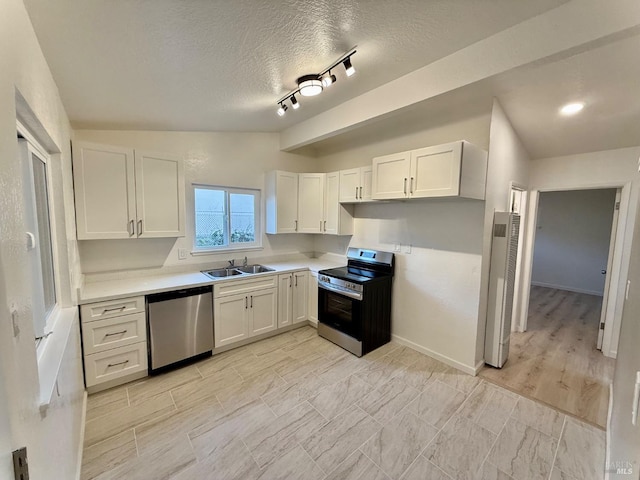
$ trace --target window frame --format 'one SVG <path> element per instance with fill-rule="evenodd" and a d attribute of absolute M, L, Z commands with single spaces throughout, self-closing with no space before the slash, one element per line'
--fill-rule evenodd
<path fill-rule="evenodd" d="M 252 188 L 236 187 L 198 183 L 192 183 L 193 210 L 194 230 L 193 229 L 192 255 L 204 255 L 231 251 L 258 250 L 262 249 L 262 217 L 261 213 L 262 193 L 261 189 Z M 197 214 L 195 202 L 195 195 L 196 189 L 203 189 L 223 191 L 225 196 L 225 206 L 226 210 L 225 221 L 223 227 L 224 236 L 228 243 L 220 246 L 215 246 L 199 247 L 197 244 L 196 230 L 197 232 Z M 231 244 L 231 223 L 230 198 L 230 194 L 236 194 L 253 195 L 254 199 L 254 214 L 255 242 Z"/>
<path fill-rule="evenodd" d="M 37 319 L 34 314 L 32 319 L 36 345 L 39 353 L 43 349 L 44 341 L 53 331 L 61 310 L 61 286 L 59 272 L 58 246 L 56 233 L 55 206 L 50 155 L 27 129 L 18 120 L 16 123 L 18 136 L 17 140 L 21 162 L 27 162 L 21 167 L 24 169 L 28 168 L 28 173 L 24 170 L 23 181 L 31 182 L 24 187 L 29 189 L 28 193 L 30 202 L 24 207 L 33 210 L 27 215 L 33 215 L 37 232 L 30 232 L 39 238 L 39 227 L 37 217 L 37 206 L 35 202 L 36 188 L 32 161 L 34 156 L 44 164 L 47 208 L 48 212 L 50 247 L 51 245 L 51 256 L 54 304 L 47 312 L 45 304 L 44 319 Z M 43 283 L 43 295 L 44 293 L 44 273 L 40 265 L 39 269 L 40 277 Z M 38 244 L 39 262 L 42 254 Z M 35 290 L 32 286 L 32 295 Z"/>

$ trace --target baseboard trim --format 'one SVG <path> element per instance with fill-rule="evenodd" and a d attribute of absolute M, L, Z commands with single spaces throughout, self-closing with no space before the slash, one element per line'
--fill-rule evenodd
<path fill-rule="evenodd" d="M 85 431 L 86 420 L 86 416 L 88 397 L 88 393 L 85 389 L 83 396 L 82 414 L 81 421 L 81 426 L 80 439 L 78 447 L 77 462 L 76 473 L 75 480 L 81 480 L 81 474 L 83 455 Z"/>
<path fill-rule="evenodd" d="M 536 286 L 566 291 L 577 293 L 587 294 L 602 297 L 603 293 L 601 292 L 588 290 L 561 285 L 557 285 L 543 282 L 536 282 L 532 281 L 531 284 L 532 286 Z"/>
<path fill-rule="evenodd" d="M 457 361 L 446 356 L 433 351 L 429 349 L 404 338 L 394 334 L 392 334 L 392 339 L 396 342 L 433 358 L 439 361 L 473 376 L 476 376 L 484 363 L 482 362 L 475 366 L 470 366 Z"/>

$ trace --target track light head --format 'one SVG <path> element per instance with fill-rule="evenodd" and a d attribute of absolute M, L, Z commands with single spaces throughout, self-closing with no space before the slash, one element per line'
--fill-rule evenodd
<path fill-rule="evenodd" d="M 346 72 L 346 75 L 350 77 L 351 76 L 356 73 L 356 71 L 351 62 L 350 57 L 347 57 L 343 62 L 344 67 Z"/>
<path fill-rule="evenodd" d="M 329 71 L 329 72 L 326 76 L 322 78 L 322 83 L 325 88 L 330 86 L 334 83 L 336 82 L 336 76 L 334 75 Z"/>
<path fill-rule="evenodd" d="M 296 95 L 292 95 L 291 98 L 290 98 L 293 109 L 296 110 L 301 107 L 300 106 L 300 105 L 295 96 Z"/>
<path fill-rule="evenodd" d="M 277 113 L 280 116 L 284 116 L 288 108 L 285 104 L 281 103 L 280 102 L 280 107 L 278 108 Z"/>

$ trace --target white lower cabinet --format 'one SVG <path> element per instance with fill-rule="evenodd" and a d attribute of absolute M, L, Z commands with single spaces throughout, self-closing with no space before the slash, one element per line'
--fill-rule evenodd
<path fill-rule="evenodd" d="M 278 327 L 280 328 L 308 320 L 308 271 L 305 270 L 279 275 L 278 308 Z"/>
<path fill-rule="evenodd" d="M 147 350 L 145 306 L 144 297 L 139 296 L 94 303 L 80 306 L 86 386 L 94 391 L 125 383 L 137 377 L 145 376 L 147 372 Z"/>
<path fill-rule="evenodd" d="M 214 286 L 214 347 L 218 348 L 233 344 L 240 341 L 278 329 L 278 292 L 276 280 L 276 275 L 262 277 L 247 281 L 236 281 Z"/>

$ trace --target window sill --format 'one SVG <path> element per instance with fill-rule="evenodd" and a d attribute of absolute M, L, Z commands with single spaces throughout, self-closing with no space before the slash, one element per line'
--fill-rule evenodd
<path fill-rule="evenodd" d="M 250 251 L 254 251 L 263 250 L 263 246 L 254 246 L 250 247 L 233 247 L 221 249 L 213 249 L 207 250 L 203 249 L 195 250 L 191 251 L 191 255 L 194 256 L 212 255 L 231 252 Z"/>
<path fill-rule="evenodd" d="M 53 323 L 54 327 L 51 335 L 37 348 L 38 362 L 39 393 L 39 405 L 41 410 L 46 410 L 50 404 L 56 390 L 56 386 L 60 369 L 70 333 L 73 325 L 78 314 L 78 309 L 74 307 L 60 309 L 56 314 L 57 317 Z"/>

